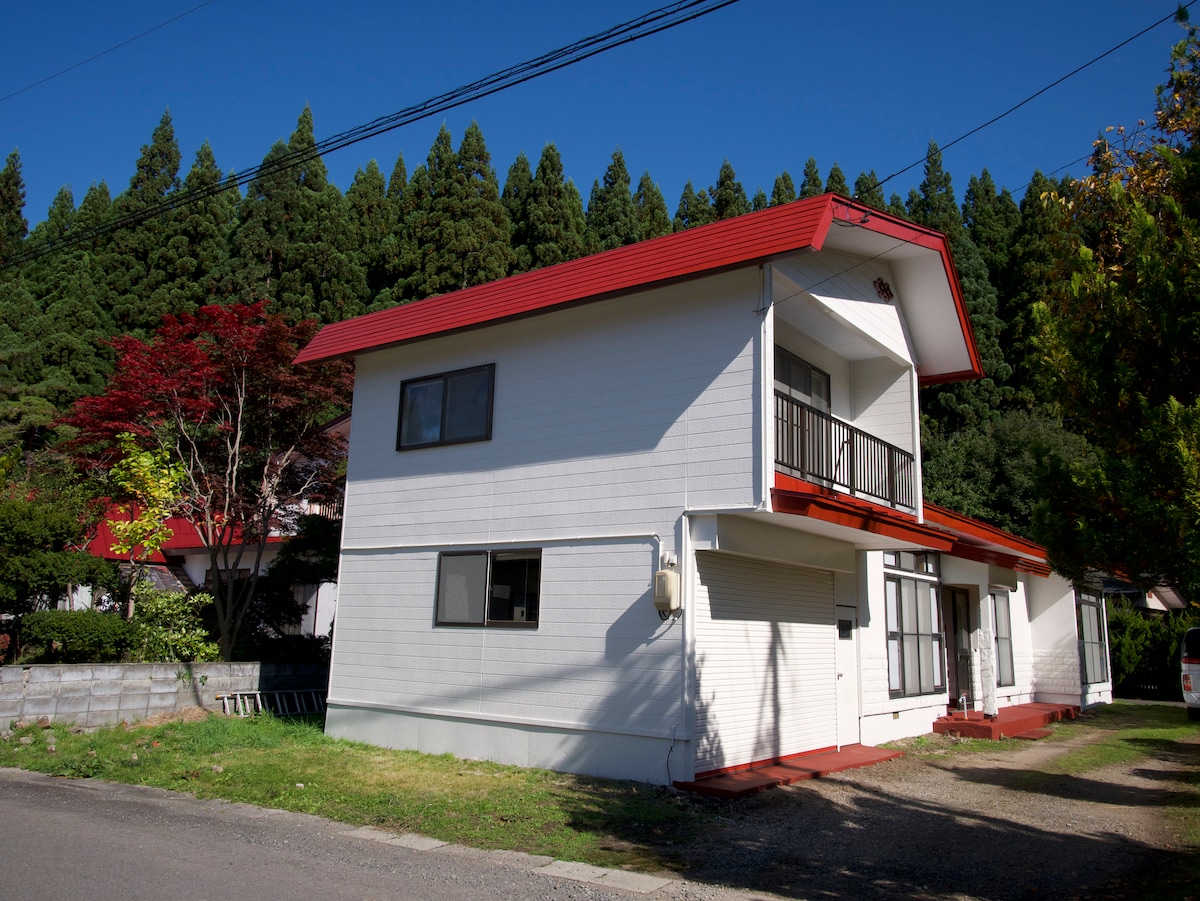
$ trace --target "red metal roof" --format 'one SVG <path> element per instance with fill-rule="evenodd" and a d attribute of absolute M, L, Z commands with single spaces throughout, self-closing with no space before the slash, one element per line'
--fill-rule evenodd
<path fill-rule="evenodd" d="M 205 550 L 204 543 L 195 525 L 184 517 L 172 515 L 165 524 L 172 529 L 173 534 L 162 546 L 165 552 L 177 554 Z M 100 521 L 93 536 L 89 541 L 85 549 L 94 556 L 112 560 L 124 561 L 129 559 L 128 555 L 119 555 L 111 550 L 116 539 L 108 523 L 112 520 L 128 520 L 129 512 L 122 513 L 120 506 L 114 506 L 108 512 L 105 519 Z M 148 562 L 161 564 L 167 562 L 163 553 L 157 552 L 148 558 Z M 268 536 L 266 544 L 279 543 L 283 539 L 278 536 Z"/>
<path fill-rule="evenodd" d="M 942 255 L 971 356 L 978 374 L 982 373 L 946 239 L 940 234 L 875 211 L 864 217 L 866 209 L 834 194 L 826 194 L 586 257 L 474 287 L 394 307 L 324 327 L 293 361 L 298 364 L 346 357 L 436 335 L 480 326 L 586 301 L 593 301 L 650 286 L 759 262 L 777 255 L 807 249 L 820 250 L 837 214 L 863 229 L 936 251 Z"/>
<path fill-rule="evenodd" d="M 924 517 L 927 524 L 943 529 L 954 536 L 953 555 L 1001 566 L 1045 577 L 1049 576 L 1051 569 L 1047 561 L 1047 552 L 1042 546 L 985 523 L 927 502 L 924 506 Z"/>

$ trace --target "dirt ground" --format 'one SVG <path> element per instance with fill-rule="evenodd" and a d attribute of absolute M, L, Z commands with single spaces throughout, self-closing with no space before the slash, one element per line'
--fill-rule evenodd
<path fill-rule="evenodd" d="M 1184 783 L 1200 774 L 1200 732 L 1198 728 L 1193 743 L 1173 743 L 1133 765 L 1111 767 L 1078 776 L 1047 773 L 1054 759 L 1100 736 L 1094 731 L 1067 740 L 1031 742 L 999 751 L 946 753 L 954 739 L 940 739 L 943 753 L 921 754 L 768 792 L 717 807 L 720 826 L 681 856 L 687 878 L 791 898 L 828 899 L 914 898 L 919 899 L 1142 898 L 1136 880 L 1146 867 L 1170 866 L 1178 845 L 1177 826 L 1162 809 L 1169 800 L 1195 807 L 1200 800 Z"/>

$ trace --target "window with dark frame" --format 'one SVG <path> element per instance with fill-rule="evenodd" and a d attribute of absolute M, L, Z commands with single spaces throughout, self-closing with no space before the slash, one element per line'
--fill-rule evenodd
<path fill-rule="evenodd" d="M 436 625 L 457 625 L 537 628 L 540 609 L 541 549 L 515 549 L 507 550 L 444 552 L 439 554 L 436 611 Z"/>
<path fill-rule="evenodd" d="M 889 692 L 892 697 L 900 697 L 942 693 L 946 691 L 944 642 L 940 606 L 939 561 L 936 555 L 910 552 L 889 552 L 884 554 L 885 568 L 899 571 L 885 575 L 885 596 L 889 681 Z"/>
<path fill-rule="evenodd" d="M 495 364 L 481 366 L 405 381 L 401 385 L 399 418 L 397 436 L 397 451 L 487 440 L 491 439 Z"/>
<path fill-rule="evenodd" d="M 1108 651 L 1106 644 L 1104 602 L 1100 594 L 1088 590 L 1076 589 L 1077 622 L 1080 659 L 1084 685 L 1109 682 Z"/>
<path fill-rule="evenodd" d="M 818 369 L 791 352 L 776 345 L 775 352 L 775 381 L 777 390 L 807 405 L 826 413 L 830 413 L 830 376 L 822 370 Z"/>

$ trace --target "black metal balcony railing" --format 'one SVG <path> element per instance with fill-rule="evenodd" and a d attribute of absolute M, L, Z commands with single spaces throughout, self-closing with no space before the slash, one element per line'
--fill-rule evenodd
<path fill-rule="evenodd" d="M 776 463 L 783 471 L 809 481 L 904 510 L 915 510 L 915 472 L 913 455 L 784 394 L 776 392 L 775 434 L 776 438 Z"/>

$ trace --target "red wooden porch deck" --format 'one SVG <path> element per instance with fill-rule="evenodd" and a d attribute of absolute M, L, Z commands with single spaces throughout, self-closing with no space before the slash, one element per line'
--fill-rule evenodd
<path fill-rule="evenodd" d="M 1047 724 L 1077 717 L 1081 708 L 1071 705 L 1036 703 L 1029 703 L 1000 708 L 995 718 L 987 720 L 981 711 L 967 711 L 965 716 L 956 711 L 939 718 L 933 723 L 933 732 L 941 734 L 952 734 L 967 738 L 980 738 L 996 740 L 1003 738 L 1038 738 L 1048 734 L 1044 729 Z"/>
<path fill-rule="evenodd" d="M 767 789 L 820 777 L 852 768 L 863 767 L 903 756 L 903 752 L 854 744 L 844 746 L 839 750 L 829 750 L 790 757 L 777 762 L 733 772 L 721 772 L 711 775 L 702 775 L 692 782 L 674 782 L 675 787 L 695 793 L 724 798 L 741 798 Z"/>

